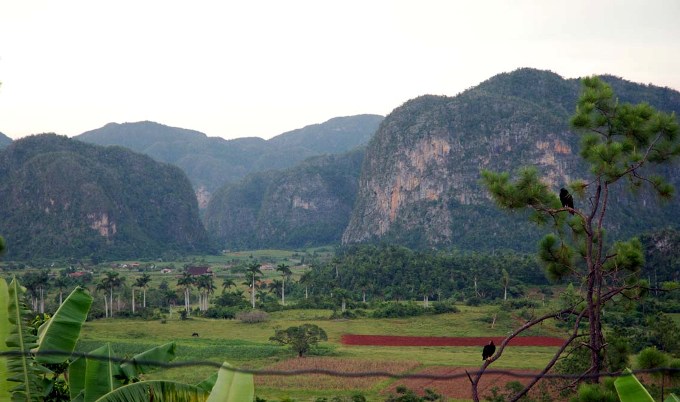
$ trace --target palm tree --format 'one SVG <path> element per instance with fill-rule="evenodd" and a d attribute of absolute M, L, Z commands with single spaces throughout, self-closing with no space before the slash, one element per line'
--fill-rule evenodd
<path fill-rule="evenodd" d="M 276 295 L 282 294 L 284 288 L 284 284 L 282 280 L 275 279 L 267 285 L 269 292 L 273 293 Z"/>
<path fill-rule="evenodd" d="M 263 275 L 260 269 L 261 265 L 257 262 L 252 262 L 254 263 L 249 264 L 247 268 L 247 272 L 251 274 L 252 278 L 251 285 L 251 298 L 252 308 L 254 309 L 256 304 L 255 303 L 255 297 L 256 289 L 255 282 L 258 275 Z"/>
<path fill-rule="evenodd" d="M 206 292 L 206 296 L 204 301 L 205 303 L 205 307 L 204 311 L 208 309 L 209 302 L 209 298 L 214 292 L 216 288 L 215 283 L 214 285 L 214 280 L 213 276 L 207 276 L 208 279 L 205 288 Z"/>
<path fill-rule="evenodd" d="M 199 309 L 202 311 L 206 311 L 208 308 L 208 303 L 209 295 L 213 293 L 215 289 L 213 277 L 209 275 L 200 275 L 195 282 L 197 287 L 199 290 Z"/>
<path fill-rule="evenodd" d="M 143 289 L 143 307 L 145 310 L 146 306 L 146 291 L 148 287 L 149 282 L 151 281 L 151 276 L 146 273 L 145 273 L 140 277 L 138 277 L 134 285 Z"/>
<path fill-rule="evenodd" d="M 276 270 L 282 274 L 283 279 L 281 289 L 281 297 L 282 303 L 285 307 L 285 282 L 287 278 L 289 279 L 292 274 L 292 272 L 288 266 L 284 263 L 282 263 L 277 266 Z"/>
<path fill-rule="evenodd" d="M 70 277 L 63 275 L 59 275 L 53 282 L 54 287 L 58 288 L 59 294 L 59 304 L 60 306 L 63 302 L 63 291 L 68 288 L 72 285 L 72 281 Z"/>
<path fill-rule="evenodd" d="M 504 290 L 504 296 L 503 300 L 507 300 L 507 292 L 510 279 L 509 275 L 506 269 L 502 269 L 502 279 Z"/>
<path fill-rule="evenodd" d="M 102 280 L 101 282 L 97 283 L 96 288 L 95 288 L 97 291 L 102 290 L 106 292 L 108 289 L 107 284 Z M 109 316 L 108 300 L 106 294 L 106 293 L 104 293 L 105 314 L 105 318 L 108 318 Z"/>
<path fill-rule="evenodd" d="M 114 289 L 120 288 L 123 284 L 125 279 L 120 277 L 118 272 L 110 271 L 105 274 L 106 275 L 97 286 L 97 289 L 104 289 L 109 291 L 110 298 L 109 299 L 108 305 L 110 312 L 110 317 L 113 317 L 113 295 Z M 106 309 L 106 302 L 105 307 Z"/>
<path fill-rule="evenodd" d="M 312 275 L 312 271 L 311 270 L 303 273 L 300 278 L 299 277 L 298 283 L 303 284 L 305 287 L 305 299 L 308 299 L 308 288 L 311 284 L 313 279 Z"/>
<path fill-rule="evenodd" d="M 177 285 L 183 288 L 185 303 L 185 310 L 188 314 L 190 311 L 190 290 L 194 283 L 194 279 L 192 275 L 187 272 L 184 272 L 182 277 L 178 279 Z"/>
<path fill-rule="evenodd" d="M 132 313 L 134 316 L 135 310 L 135 292 L 136 282 L 135 282 L 131 284 L 131 303 Z"/>
<path fill-rule="evenodd" d="M 224 280 L 223 278 L 222 288 L 222 292 L 224 293 L 226 289 L 231 289 L 229 288 L 233 287 L 237 286 L 235 282 L 231 279 L 229 278 L 225 278 Z"/>

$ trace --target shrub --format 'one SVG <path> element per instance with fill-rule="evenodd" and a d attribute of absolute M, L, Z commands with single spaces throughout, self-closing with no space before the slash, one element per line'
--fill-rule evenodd
<path fill-rule="evenodd" d="M 251 310 L 249 311 L 242 311 L 236 314 L 234 317 L 244 323 L 248 323 L 248 324 L 265 322 L 270 318 L 266 312 L 258 310 Z"/>
<path fill-rule="evenodd" d="M 538 302 L 528 299 L 514 299 L 512 300 L 508 300 L 501 303 L 502 308 L 507 311 L 528 308 L 538 308 Z"/>
<path fill-rule="evenodd" d="M 372 318 L 395 318 L 417 316 L 422 315 L 427 311 L 422 307 L 412 302 L 406 303 L 388 302 L 380 305 L 372 314 Z"/>
<path fill-rule="evenodd" d="M 475 296 L 471 297 L 466 300 L 466 305 L 469 306 L 480 306 L 482 302 L 481 298 L 477 297 L 478 296 Z"/>
<path fill-rule="evenodd" d="M 214 306 L 206 310 L 203 316 L 207 318 L 222 319 L 234 319 L 238 313 L 242 311 L 242 308 L 238 307 L 220 307 Z"/>
<path fill-rule="evenodd" d="M 437 302 L 439 303 L 434 303 L 433 308 L 434 315 L 435 314 L 454 313 L 458 313 L 459 309 L 455 306 L 453 302 Z"/>
<path fill-rule="evenodd" d="M 327 309 L 331 310 L 336 307 L 336 303 L 331 299 L 327 297 L 322 297 L 318 295 L 315 295 L 305 299 L 300 300 L 296 303 L 295 308 L 302 309 Z"/>

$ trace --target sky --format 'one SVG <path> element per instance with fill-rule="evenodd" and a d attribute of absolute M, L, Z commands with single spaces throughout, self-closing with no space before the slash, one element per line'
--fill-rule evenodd
<path fill-rule="evenodd" d="M 47 132 L 73 136 L 108 124 L 148 120 L 171 126 L 191 129 L 228 139 L 254 136 L 267 139 L 279 134 L 336 117 L 368 113 L 386 115 L 410 99 L 426 94 L 453 96 L 497 74 L 525 67 L 551 70 L 567 79 L 607 73 L 633 81 L 680 89 L 680 0 L 413 0 L 409 1 L 367 0 L 254 0 L 230 1 L 118 0 L 114 1 L 70 0 L 0 0 L 0 131 L 12 138 Z"/>

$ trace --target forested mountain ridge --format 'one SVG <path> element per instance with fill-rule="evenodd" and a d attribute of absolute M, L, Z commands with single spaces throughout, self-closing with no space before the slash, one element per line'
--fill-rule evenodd
<path fill-rule="evenodd" d="M 278 247 L 291 248 L 339 243 L 352 210 L 358 185 L 358 178 L 364 154 L 362 148 L 340 155 L 327 155 L 311 158 L 291 168 L 281 171 L 270 171 L 251 174 L 238 183 L 225 186 L 215 193 L 205 212 L 204 220 L 208 231 L 221 247 L 229 249 L 244 249 Z"/>
<path fill-rule="evenodd" d="M 0 132 L 0 149 L 1 149 L 7 146 L 12 143 L 12 139 Z"/>
<path fill-rule="evenodd" d="M 194 187 L 201 207 L 205 207 L 212 193 L 223 185 L 236 182 L 251 173 L 275 169 L 286 169 L 309 157 L 324 154 L 342 153 L 367 143 L 384 117 L 376 115 L 359 115 L 334 118 L 324 123 L 316 124 L 281 134 L 268 140 L 250 137 L 227 140 L 217 137 L 209 137 L 197 131 L 171 127 L 151 122 L 126 123 L 122 124 L 111 123 L 101 128 L 83 133 L 75 138 L 82 141 L 102 145 L 119 145 L 150 156 L 159 161 L 173 164 L 180 167 L 188 176 Z"/>
<path fill-rule="evenodd" d="M 206 252 L 208 243 L 207 235 L 199 219 L 197 204 L 189 181 L 179 168 L 157 162 L 148 157 L 121 147 L 101 147 L 51 134 L 28 136 L 16 141 L 0 152 L 0 200 L 0 229 L 7 243 L 7 259 L 62 258 L 66 257 L 123 258 L 159 257 L 166 253 Z"/>
<path fill-rule="evenodd" d="M 368 146 L 362 170 L 356 204 L 343 238 L 345 244 L 378 240 L 419 247 L 454 246 L 467 249 L 513 248 L 532 251 L 540 232 L 522 217 L 499 210 L 479 183 L 481 169 L 515 172 L 517 168 L 527 165 L 537 167 L 556 191 L 571 180 L 585 177 L 586 169 L 579 156 L 579 137 L 570 131 L 568 123 L 580 91 L 580 80 L 566 80 L 551 72 L 529 69 L 521 69 L 511 73 L 500 74 L 454 97 L 427 95 L 408 101 L 386 117 Z M 650 194 L 643 192 L 635 199 L 626 194 L 617 193 L 609 222 L 618 235 L 625 237 L 664 226 L 679 227 L 680 221 L 677 199 L 662 208 Z M 680 93 L 670 89 L 632 83 L 616 77 L 604 76 L 604 80 L 610 83 L 621 102 L 648 102 L 662 111 L 680 111 Z M 680 185 L 680 171 L 676 165 L 665 173 L 676 186 Z"/>

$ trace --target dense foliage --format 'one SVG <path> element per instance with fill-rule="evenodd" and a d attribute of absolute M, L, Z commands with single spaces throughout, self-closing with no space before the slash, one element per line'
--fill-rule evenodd
<path fill-rule="evenodd" d="M 27 137 L 17 141 L 0 152 L 0 196 L 3 206 L 0 210 L 0 226 L 7 242 L 7 259 L 62 258 L 66 257 L 114 258 L 160 257 L 164 252 L 171 251 L 182 253 L 208 251 L 207 235 L 199 219 L 197 203 L 187 178 L 178 168 L 158 163 L 149 158 L 119 147 L 98 147 L 51 134 Z"/>
<path fill-rule="evenodd" d="M 644 260 L 642 243 L 636 238 L 625 241 L 610 234 L 620 232 L 620 217 L 612 219 L 612 208 L 622 203 L 621 194 L 631 192 L 637 196 L 642 189 L 662 199 L 671 199 L 674 187 L 667 181 L 672 175 L 661 175 L 665 170 L 654 167 L 670 167 L 680 153 L 680 128 L 675 115 L 657 111 L 647 103 L 620 103 L 610 86 L 596 76 L 582 79 L 583 89 L 570 123 L 580 138 L 580 156 L 589 169 L 569 182 L 560 191 L 559 197 L 550 189 L 549 178 L 541 177 L 534 166 L 515 169 L 512 179 L 509 172 L 482 171 L 483 182 L 497 205 L 503 209 L 528 211 L 532 221 L 551 230 L 539 243 L 538 257 L 548 276 L 554 280 L 570 280 L 580 284 L 581 292 L 573 292 L 574 297 L 560 312 L 550 313 L 515 330 L 506 341 L 546 319 L 567 317 L 573 321 L 570 337 L 545 367 L 544 372 L 550 370 L 568 346 L 578 337 L 584 337 L 590 360 L 579 372 L 593 375 L 590 381 L 597 383 L 601 372 L 607 369 L 606 351 L 611 348 L 620 353 L 617 342 L 607 342 L 603 325 L 605 309 L 617 305 L 623 300 L 636 300 L 649 291 L 649 283 L 640 279 Z M 473 400 L 479 400 L 477 387 L 484 370 L 502 355 L 502 347 L 471 381 Z M 512 400 L 521 398 L 537 381 L 531 381 Z M 641 211 L 632 211 L 638 222 L 646 222 L 646 215 Z M 583 202 L 574 204 L 574 196 Z"/>
<path fill-rule="evenodd" d="M 345 291 L 348 299 L 372 301 L 379 300 L 444 300 L 448 299 L 463 300 L 475 298 L 485 301 L 504 298 L 503 270 L 508 276 L 507 288 L 509 296 L 516 297 L 524 295 L 527 287 L 545 285 L 547 281 L 541 269 L 533 257 L 507 251 L 494 254 L 454 251 L 415 251 L 404 247 L 383 245 L 379 246 L 364 245 L 350 247 L 344 250 L 330 263 L 313 267 L 305 281 L 309 283 L 314 294 L 338 294 L 338 289 Z"/>

